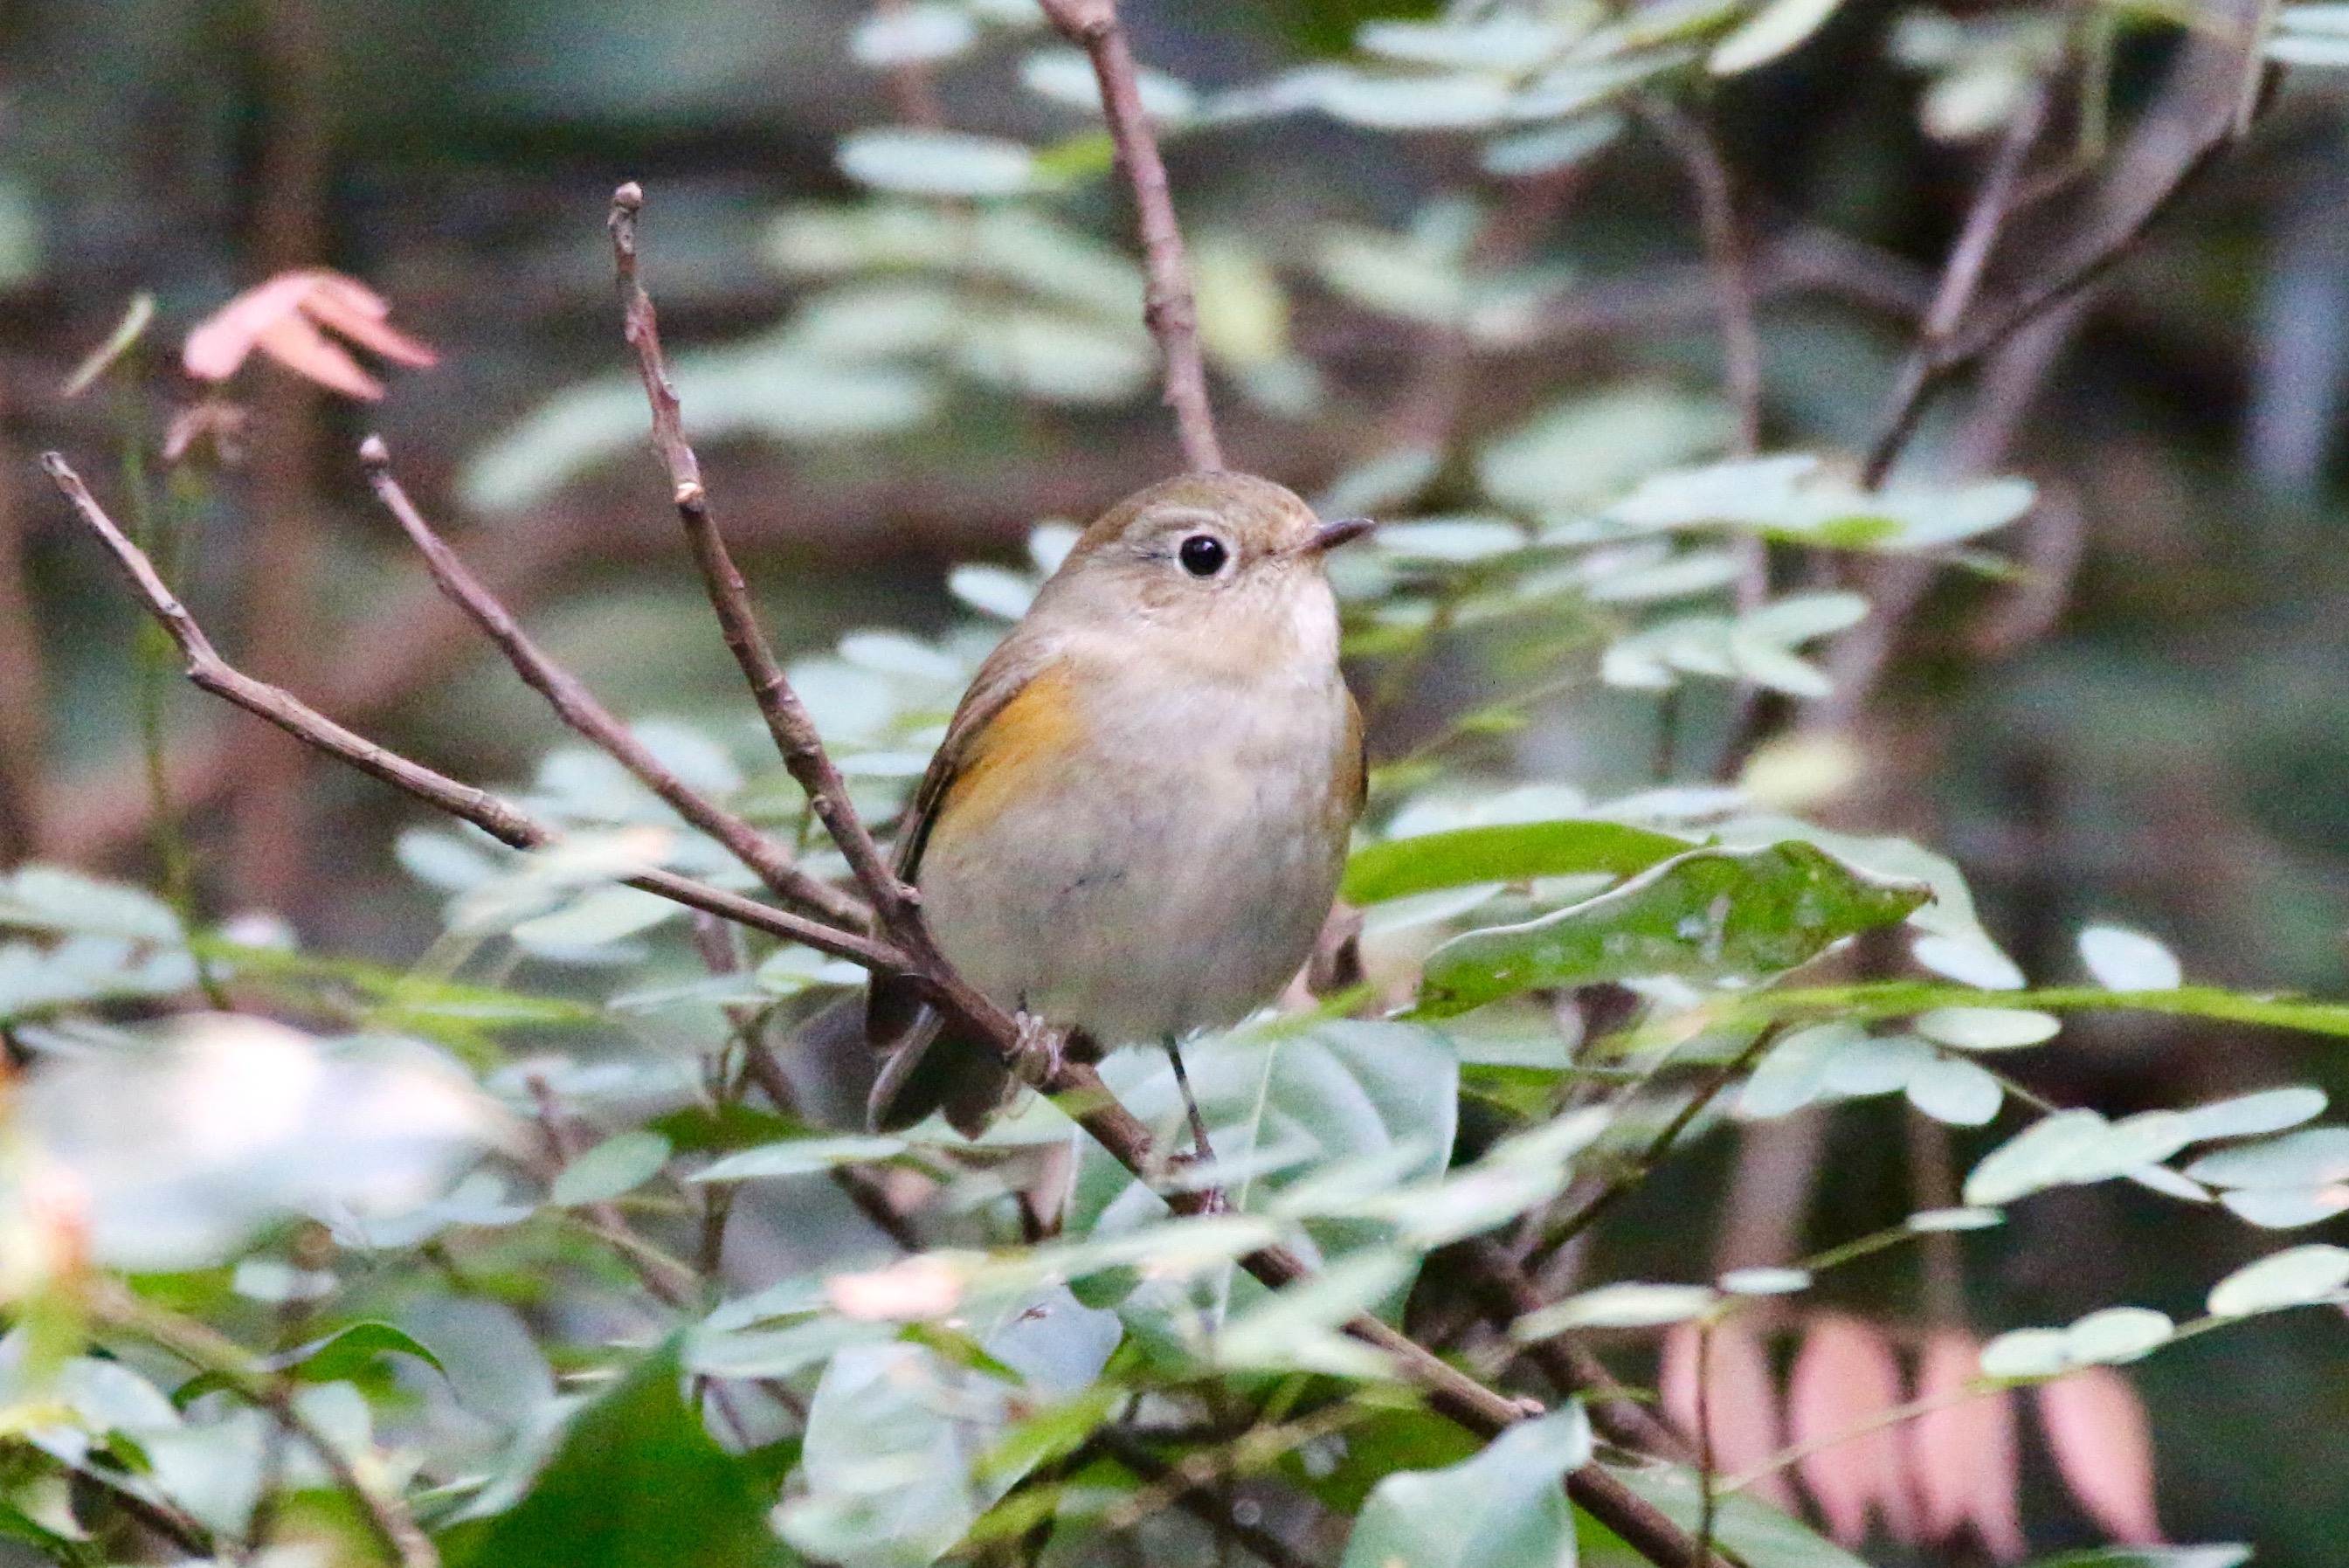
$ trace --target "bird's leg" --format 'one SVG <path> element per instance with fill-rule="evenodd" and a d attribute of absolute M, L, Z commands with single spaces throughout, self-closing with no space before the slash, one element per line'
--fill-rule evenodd
<path fill-rule="evenodd" d="M 1018 1044 L 1013 1075 L 1031 1087 L 1038 1087 L 1057 1074 L 1064 1062 L 1066 1043 L 1061 1032 L 1038 1016 L 1022 1008 L 1015 1014 Z"/>
<path fill-rule="evenodd" d="M 1185 1108 L 1194 1141 L 1192 1161 L 1202 1163 L 1211 1161 L 1214 1157 L 1204 1117 L 1194 1095 L 1175 1036 L 1169 1034 L 1163 1038 L 1163 1046 L 1170 1062 L 1174 1080 Z"/>

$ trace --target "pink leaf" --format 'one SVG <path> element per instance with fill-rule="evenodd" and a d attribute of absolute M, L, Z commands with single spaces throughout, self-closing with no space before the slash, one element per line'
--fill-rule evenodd
<path fill-rule="evenodd" d="M 302 315 L 287 315 L 263 330 L 256 346 L 268 356 L 308 380 L 361 400 L 375 401 L 383 396 L 384 386 L 360 367 L 347 353 Z"/>
<path fill-rule="evenodd" d="M 1777 1393 L 1762 1342 L 1748 1328 L 1733 1320 L 1716 1326 L 1711 1333 L 1709 1414 L 1715 1475 L 1738 1474 L 1767 1460 L 1781 1446 Z M 1675 1325 L 1665 1336 L 1659 1381 L 1663 1408 L 1685 1433 L 1698 1433 L 1698 1329 L 1692 1324 Z M 1772 1471 L 1754 1482 L 1747 1491 L 1790 1512 L 1797 1505 L 1785 1472 Z"/>
<path fill-rule="evenodd" d="M 310 286 L 309 273 L 297 272 L 280 274 L 237 296 L 191 331 L 183 348 L 182 366 L 191 377 L 216 382 L 233 375 L 249 356 L 264 331 L 298 311 L 300 298 Z"/>
<path fill-rule="evenodd" d="M 2083 1509 L 2119 1544 L 2150 1545 L 2163 1542 L 2156 1508 L 2153 1448 L 2146 1408 L 2125 1377 L 2107 1366 L 2085 1367 L 2036 1388 L 2040 1416 L 2062 1475 Z"/>
<path fill-rule="evenodd" d="M 387 359 L 419 369 L 436 365 L 438 357 L 429 347 L 388 325 L 389 304 L 357 281 L 331 273 L 320 273 L 304 307 L 313 320 Z"/>
<path fill-rule="evenodd" d="M 1801 1460 L 1801 1474 L 1836 1541 L 1853 1548 L 1865 1541 L 1871 1514 L 1880 1514 L 1890 1534 L 1905 1543 L 1919 1541 L 1918 1517 L 1898 1432 L 1887 1427 L 1844 1438 L 1901 1402 L 1901 1373 L 1889 1344 L 1868 1324 L 1844 1315 L 1827 1315 L 1815 1321 L 1791 1370 L 1788 1416 L 1795 1442 L 1830 1441 Z"/>
<path fill-rule="evenodd" d="M 2019 1518 L 2020 1470 L 2014 1412 L 2009 1393 L 2002 1388 L 1919 1418 L 1906 1428 L 1911 1470 L 1920 1500 L 1924 1532 L 1929 1539 L 1948 1542 L 1969 1525 L 1993 1556 L 2005 1563 L 2020 1560 L 2027 1550 Z M 1940 1330 L 1930 1338 L 1920 1365 L 1917 1396 L 1925 1400 L 1953 1394 L 1973 1379 L 1979 1369 L 1979 1346 L 1962 1331 Z"/>
<path fill-rule="evenodd" d="M 388 305 L 363 284 L 325 269 L 305 269 L 280 273 L 233 299 L 189 335 L 181 359 L 190 377 L 215 383 L 234 374 L 257 349 L 310 380 L 354 397 L 373 401 L 384 389 L 322 327 L 397 363 L 421 367 L 437 362 L 431 349 L 388 325 Z"/>

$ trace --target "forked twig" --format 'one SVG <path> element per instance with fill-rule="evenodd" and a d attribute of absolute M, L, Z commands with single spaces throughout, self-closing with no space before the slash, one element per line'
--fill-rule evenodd
<path fill-rule="evenodd" d="M 2033 92 L 2012 119 L 1950 254 L 1933 301 L 1889 397 L 1891 410 L 1862 468 L 1862 484 L 1871 490 L 1880 485 L 1912 435 L 1932 387 L 1962 362 L 1951 357 L 1951 346 L 1973 302 L 1983 273 L 2014 201 L 2024 160 L 2038 139 L 2047 113 L 2049 92 L 2044 84 Z"/>
<path fill-rule="evenodd" d="M 99 536 L 149 611 L 181 650 L 191 682 L 277 726 L 300 740 L 518 849 L 540 849 L 561 836 L 492 792 L 450 779 L 339 726 L 281 688 L 254 679 L 230 665 L 162 581 L 150 562 L 102 509 L 65 459 L 54 452 L 43 454 L 43 467 L 92 531 Z M 897 972 L 904 956 L 887 944 L 766 904 L 655 867 L 623 880 L 626 884 L 881 972 Z"/>
<path fill-rule="evenodd" d="M 514 618 L 427 522 L 391 471 L 389 453 L 379 437 L 369 436 L 359 449 L 372 490 L 420 552 L 436 583 L 474 620 L 504 654 L 524 682 L 539 692 L 564 722 L 626 768 L 637 779 L 688 821 L 713 837 L 781 897 L 842 925 L 868 925 L 872 913 L 860 901 L 795 866 L 789 851 L 750 823 L 694 791 L 599 702 L 578 678 L 546 657 Z"/>
<path fill-rule="evenodd" d="M 1193 469 L 1214 470 L 1225 467 L 1208 399 L 1193 276 L 1174 209 L 1167 175 L 1141 97 L 1136 62 L 1113 0 L 1038 0 L 1053 28 L 1085 51 L 1092 66 L 1116 155 L 1133 191 L 1145 266 L 1144 321 L 1159 344 L 1164 362 L 1164 402 L 1174 409 L 1186 460 Z"/>
<path fill-rule="evenodd" d="M 898 880 L 851 806 L 847 789 L 822 744 L 813 721 L 789 684 L 750 604 L 747 586 L 710 515 L 695 454 L 683 433 L 679 406 L 662 354 L 654 305 L 636 277 L 636 219 L 644 200 L 640 186 L 629 181 L 614 191 L 608 222 L 627 341 L 634 351 L 651 409 L 654 442 L 669 477 L 676 505 L 728 647 L 736 658 L 786 767 L 809 798 L 811 809 L 847 859 L 852 872 L 871 899 L 881 930 L 901 940 L 916 926 L 912 892 Z"/>

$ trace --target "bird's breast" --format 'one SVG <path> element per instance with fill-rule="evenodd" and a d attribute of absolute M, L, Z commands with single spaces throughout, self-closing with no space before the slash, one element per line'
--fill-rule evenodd
<path fill-rule="evenodd" d="M 1090 668 L 1078 662 L 1044 670 L 995 717 L 973 748 L 973 762 L 938 807 L 918 878 L 929 923 L 947 958 L 995 999 L 1119 1045 L 1232 1023 L 1270 998 L 1305 958 L 1332 898 L 1352 814 L 1359 754 L 1350 702 L 1333 667 L 1324 678 L 1149 679 L 1143 660 Z"/>

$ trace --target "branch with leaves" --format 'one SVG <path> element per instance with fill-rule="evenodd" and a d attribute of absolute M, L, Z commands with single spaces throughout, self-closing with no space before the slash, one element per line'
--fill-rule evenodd
<path fill-rule="evenodd" d="M 915 892 L 898 882 L 848 798 L 845 786 L 772 651 L 714 520 L 668 378 L 653 307 L 636 279 L 635 224 L 642 192 L 624 185 L 613 200 L 612 231 L 628 334 L 653 411 L 655 439 L 674 488 L 678 510 L 722 630 L 787 766 L 851 867 L 876 929 L 874 934 L 761 903 L 657 867 L 624 879 L 627 886 L 916 984 L 963 1029 L 990 1044 L 1009 1068 L 1024 1072 L 1129 1171 L 1154 1183 L 1164 1164 L 1151 1130 L 1112 1096 L 1092 1065 L 1058 1057 L 1040 1068 L 1019 1024 L 956 974 L 936 953 L 922 926 Z M 451 779 L 336 725 L 281 689 L 253 679 L 232 666 L 61 457 L 48 453 L 44 467 L 184 655 L 191 682 L 266 719 L 305 743 L 523 850 L 556 843 L 554 832 L 492 793 Z M 378 441 L 366 453 L 379 493 L 426 553 L 439 580 L 568 722 L 761 873 L 775 877 L 797 902 L 821 908 L 825 902 L 749 827 L 659 767 L 573 678 L 545 657 L 421 520 L 388 471 L 388 454 Z M 1356 1314 L 1343 1329 L 1381 1353 L 1447 1417 L 1478 1436 L 1490 1438 L 1527 1417 L 1527 1407 L 1477 1382 L 1371 1315 Z M 1568 1493 L 1661 1568 L 1687 1568 L 1702 1561 L 1685 1534 L 1608 1472 L 1588 1464 L 1567 1477 Z M 1275 1289 L 1308 1279 L 1309 1271 L 1292 1250 L 1278 1244 L 1251 1251 L 1238 1261 L 1263 1284 Z M 1161 1193 L 1176 1214 L 1213 1212 L 1223 1202 L 1216 1191 L 1176 1186 Z"/>

